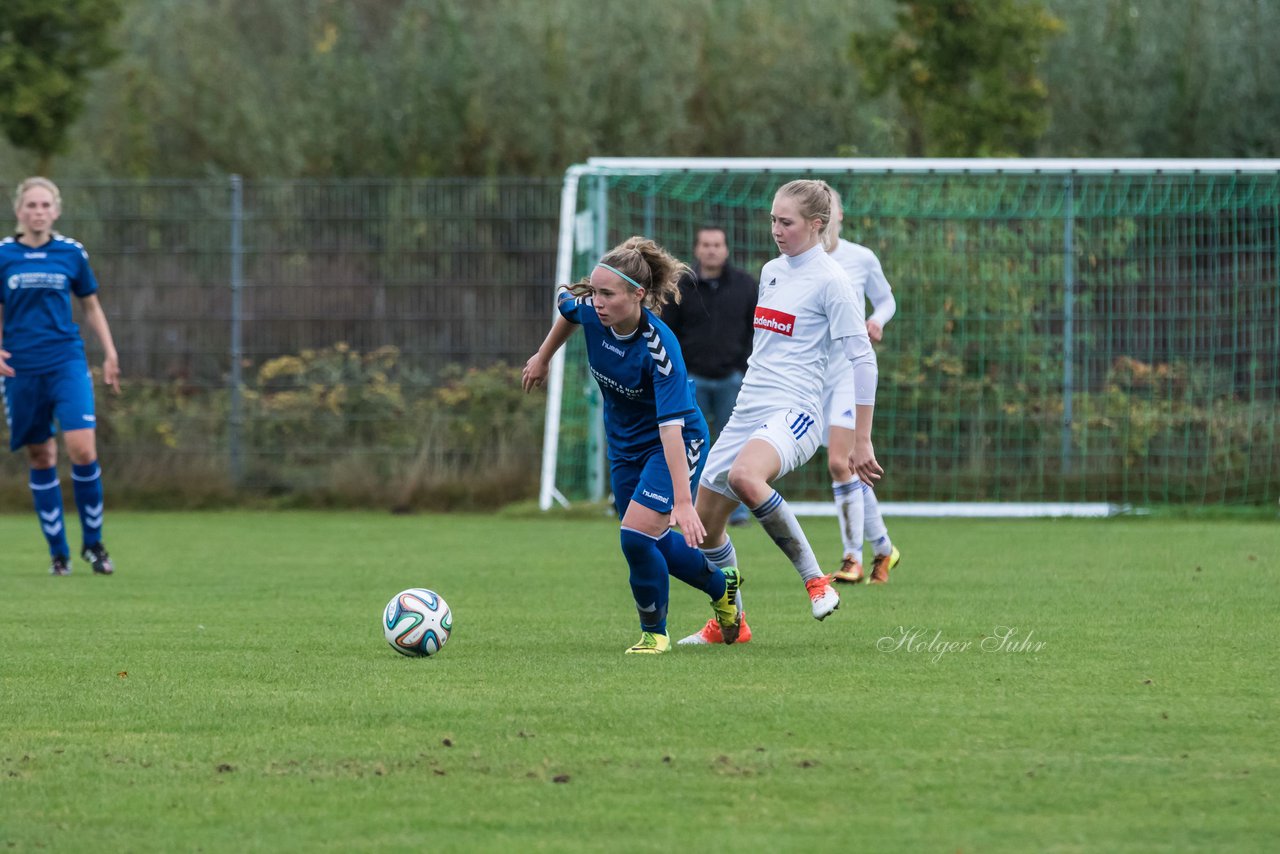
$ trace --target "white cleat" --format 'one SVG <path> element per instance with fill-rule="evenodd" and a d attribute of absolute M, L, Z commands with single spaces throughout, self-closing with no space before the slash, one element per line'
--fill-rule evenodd
<path fill-rule="evenodd" d="M 815 619 L 822 621 L 839 607 L 840 601 L 839 595 L 831 584 L 832 575 L 825 575 L 806 582 L 806 588 L 810 596 L 812 608 L 812 614 Z"/>
<path fill-rule="evenodd" d="M 676 645 L 698 645 L 723 644 L 723 637 L 720 628 L 713 618 L 697 632 L 681 638 Z"/>

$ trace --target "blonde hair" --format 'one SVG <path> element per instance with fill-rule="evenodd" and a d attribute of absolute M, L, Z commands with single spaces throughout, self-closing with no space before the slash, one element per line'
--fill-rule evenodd
<path fill-rule="evenodd" d="M 612 249 L 599 259 L 599 263 L 620 272 L 645 290 L 644 305 L 658 315 L 666 303 L 679 303 L 681 296 L 679 284 L 682 277 L 692 272 L 690 267 L 676 258 L 653 240 L 639 236 L 633 236 Z M 589 279 L 583 279 L 570 288 L 571 293 L 579 297 L 590 293 Z"/>
<path fill-rule="evenodd" d="M 49 179 L 39 176 L 33 176 L 25 179 L 17 186 L 14 196 L 14 212 L 18 211 L 25 193 L 31 189 L 39 187 L 47 190 L 51 193 L 55 207 L 60 211 L 61 207 L 61 197 L 59 189 L 55 183 Z M 15 229 L 15 233 L 21 234 L 21 228 L 20 223 Z"/>
<path fill-rule="evenodd" d="M 829 253 L 835 250 L 839 244 L 840 235 L 841 217 L 836 217 L 836 212 L 842 210 L 842 199 L 838 191 L 834 187 L 829 187 L 831 198 L 831 220 L 829 226 L 822 232 L 822 240 L 825 251 Z"/>
<path fill-rule="evenodd" d="M 832 213 L 834 204 L 838 203 L 838 197 L 833 189 L 825 181 L 813 179 L 801 179 L 792 181 L 779 188 L 775 195 L 789 197 L 797 202 L 801 218 L 807 220 L 818 219 L 822 223 L 818 239 L 829 252 L 839 240 L 839 230 Z"/>

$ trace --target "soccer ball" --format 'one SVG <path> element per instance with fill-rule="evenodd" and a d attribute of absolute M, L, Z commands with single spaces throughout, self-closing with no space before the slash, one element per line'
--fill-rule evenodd
<path fill-rule="evenodd" d="M 389 645 L 398 652 L 406 656 L 430 656 L 440 651 L 448 640 L 452 627 L 452 617 L 450 608 L 443 598 L 433 591 L 423 588 L 412 588 L 400 592 L 389 601 L 384 611 L 383 620 L 384 635 Z"/>

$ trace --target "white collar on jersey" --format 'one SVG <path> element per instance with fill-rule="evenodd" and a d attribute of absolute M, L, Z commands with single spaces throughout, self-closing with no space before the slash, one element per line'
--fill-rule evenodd
<path fill-rule="evenodd" d="M 813 247 L 798 255 L 792 256 L 783 254 L 783 257 L 790 267 L 795 268 L 802 266 L 810 262 L 814 258 L 826 254 L 825 249 L 820 241 Z"/>

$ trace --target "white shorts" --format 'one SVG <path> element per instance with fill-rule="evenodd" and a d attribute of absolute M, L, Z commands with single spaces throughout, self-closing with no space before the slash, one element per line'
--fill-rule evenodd
<path fill-rule="evenodd" d="M 823 390 L 822 407 L 825 417 L 822 433 L 823 445 L 829 445 L 829 431 L 832 426 L 852 430 L 856 429 L 856 384 L 853 370 L 845 363 L 846 369 L 838 372 L 833 383 L 830 375 Z"/>
<path fill-rule="evenodd" d="M 729 472 L 737 457 L 750 439 L 763 439 L 773 446 L 781 461 L 779 478 L 801 466 L 815 454 L 820 445 L 821 437 L 814 415 L 800 409 L 775 410 L 761 418 L 741 418 L 736 410 L 714 443 L 701 477 L 700 486 L 735 500 L 740 500 L 729 485 Z"/>

